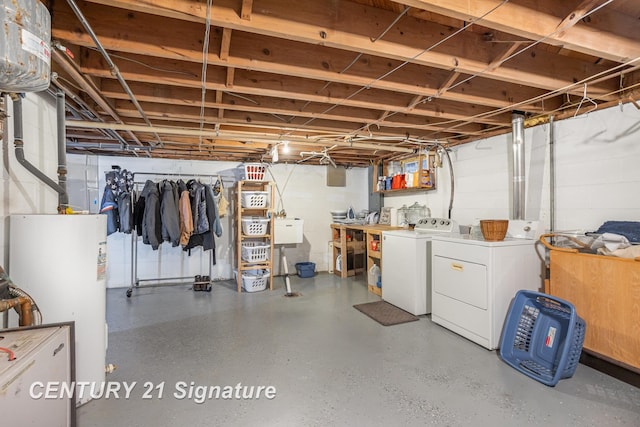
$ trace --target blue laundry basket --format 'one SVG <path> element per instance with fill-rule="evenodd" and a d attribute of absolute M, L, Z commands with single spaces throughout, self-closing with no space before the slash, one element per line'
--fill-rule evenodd
<path fill-rule="evenodd" d="M 571 303 L 543 293 L 521 290 L 516 293 L 503 330 L 500 348 L 500 357 L 508 364 L 522 373 L 548 386 L 555 386 L 560 379 L 569 378 L 574 374 L 578 364 L 583 345 L 586 328 L 585 321 L 577 315 L 575 308 Z"/>
<path fill-rule="evenodd" d="M 315 273 L 315 267 L 316 267 L 315 263 L 311 262 L 299 262 L 301 263 L 296 263 L 295 266 L 297 271 L 297 275 L 302 278 L 307 278 L 314 277 Z"/>

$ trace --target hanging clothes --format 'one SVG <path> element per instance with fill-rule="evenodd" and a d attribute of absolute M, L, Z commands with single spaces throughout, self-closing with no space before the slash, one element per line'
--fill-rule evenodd
<path fill-rule="evenodd" d="M 143 215 L 142 230 L 143 243 L 151 245 L 153 250 L 157 250 L 162 240 L 162 226 L 160 210 L 160 197 L 158 187 L 153 181 L 147 180 L 140 196 L 145 198 L 145 207 Z"/>
<path fill-rule="evenodd" d="M 117 178 L 118 190 L 117 197 L 119 220 L 119 231 L 129 234 L 132 230 L 133 226 L 133 208 L 131 196 L 133 188 L 133 174 L 124 168 L 119 174 Z"/>
<path fill-rule="evenodd" d="M 112 234 L 119 230 L 119 223 L 118 204 L 116 196 L 109 183 L 107 183 L 104 190 L 103 196 L 101 202 L 100 214 L 105 214 L 107 217 L 107 236 Z"/>
<path fill-rule="evenodd" d="M 145 202 L 145 197 L 136 192 L 134 192 L 135 200 L 133 211 L 133 225 L 138 236 L 142 236 L 142 225 L 144 220 Z"/>
<path fill-rule="evenodd" d="M 193 179 L 188 181 L 187 185 L 190 193 L 192 214 L 193 218 L 194 229 L 193 234 L 201 234 L 207 232 L 209 229 L 209 223 L 206 212 L 206 203 L 205 190 L 203 184 Z"/>
<path fill-rule="evenodd" d="M 160 204 L 162 239 L 164 241 L 170 242 L 173 247 L 178 246 L 180 239 L 180 225 L 178 207 L 178 192 L 176 184 L 173 182 L 168 180 L 164 180 L 159 184 L 160 190 L 161 200 Z"/>
<path fill-rule="evenodd" d="M 202 246 L 204 250 L 212 250 L 212 264 L 216 265 L 215 248 L 215 237 L 221 237 L 223 232 L 218 212 L 217 206 L 214 199 L 214 194 L 211 186 L 201 184 L 203 188 L 203 195 L 205 199 L 205 205 L 206 209 L 204 215 L 211 226 L 210 229 L 203 233 L 194 233 L 190 238 L 188 243 L 183 249 L 187 251 L 198 246 Z"/>
<path fill-rule="evenodd" d="M 119 194 L 117 201 L 119 220 L 119 231 L 127 234 L 131 233 L 133 225 L 133 213 L 131 199 L 131 195 L 128 191 L 124 191 Z"/>
<path fill-rule="evenodd" d="M 216 265 L 215 248 L 216 248 L 215 241 L 215 237 L 221 237 L 223 232 L 222 226 L 219 215 L 217 204 L 215 203 L 213 190 L 211 186 L 204 184 L 207 207 L 207 216 L 211 226 L 210 231 L 203 236 L 203 250 L 212 250 L 212 264 Z"/>
<path fill-rule="evenodd" d="M 180 232 L 180 238 L 179 242 L 183 247 L 187 245 L 194 230 L 192 211 L 189 191 L 186 184 L 181 179 L 177 183 L 179 195 L 179 210 Z"/>
<path fill-rule="evenodd" d="M 112 234 L 119 230 L 118 193 L 119 167 L 106 173 L 105 177 L 106 183 L 100 207 L 100 213 L 107 215 L 107 235 Z"/>

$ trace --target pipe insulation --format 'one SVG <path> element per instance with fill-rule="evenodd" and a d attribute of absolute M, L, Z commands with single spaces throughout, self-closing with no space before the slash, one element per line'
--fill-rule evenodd
<path fill-rule="evenodd" d="M 19 94 L 12 97 L 13 101 L 14 131 L 14 137 L 15 155 L 18 162 L 26 169 L 48 186 L 57 192 L 59 195 L 66 194 L 66 190 L 61 186 L 50 178 L 25 158 L 24 150 L 23 127 L 22 97 Z"/>
<path fill-rule="evenodd" d="M 512 219 L 520 220 L 524 220 L 525 206 L 525 170 L 524 147 L 524 114 L 516 111 L 512 115 L 512 143 L 513 177 L 512 212 Z"/>

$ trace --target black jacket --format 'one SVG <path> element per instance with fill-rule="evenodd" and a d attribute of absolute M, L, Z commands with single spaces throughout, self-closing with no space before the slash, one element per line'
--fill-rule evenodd
<path fill-rule="evenodd" d="M 157 250 L 162 240 L 162 234 L 160 208 L 160 199 L 157 185 L 152 180 L 147 180 L 140 196 L 145 198 L 145 206 L 143 215 L 142 230 L 143 243 L 152 245 L 152 249 Z"/>

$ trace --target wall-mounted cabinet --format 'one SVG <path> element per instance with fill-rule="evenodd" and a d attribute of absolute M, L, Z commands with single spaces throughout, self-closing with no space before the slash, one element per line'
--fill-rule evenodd
<path fill-rule="evenodd" d="M 384 194 L 417 191 L 427 191 L 436 189 L 435 158 L 435 153 L 429 153 L 427 154 L 421 153 L 404 159 L 389 161 L 381 161 L 376 164 L 373 182 L 374 187 L 373 192 L 380 193 Z"/>

